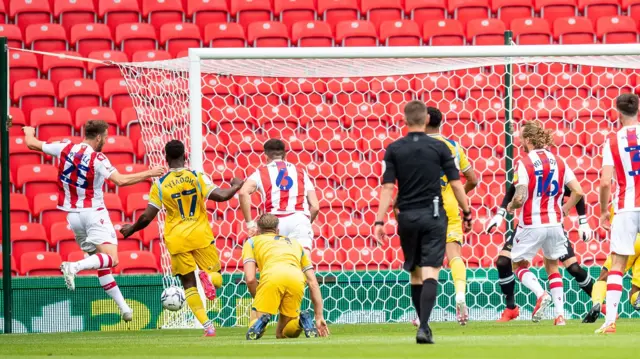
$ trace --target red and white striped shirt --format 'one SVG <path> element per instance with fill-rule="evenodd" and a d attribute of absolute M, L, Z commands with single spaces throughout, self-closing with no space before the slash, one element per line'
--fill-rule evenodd
<path fill-rule="evenodd" d="M 74 144 L 68 143 L 59 143 L 43 144 L 43 152 L 59 158 L 58 172 L 59 180 L 58 209 L 69 212 L 77 212 L 101 208 L 105 208 L 103 190 L 105 181 L 116 170 L 103 153 L 94 151 L 92 147 L 84 143 Z"/>
<path fill-rule="evenodd" d="M 610 134 L 604 145 L 603 152 L 603 166 L 613 166 L 617 185 L 617 190 L 613 200 L 614 210 L 615 213 L 628 211 L 640 211 L 640 144 L 638 138 L 638 134 L 640 134 L 640 125 L 633 126 L 625 126 L 615 133 Z"/>
<path fill-rule="evenodd" d="M 530 152 L 517 163 L 516 175 L 513 182 L 515 186 L 527 186 L 527 196 L 519 215 L 519 227 L 541 227 L 561 225 L 563 217 L 562 208 L 565 185 L 576 178 L 572 170 L 567 167 L 563 159 L 546 150 L 535 150 Z"/>
<path fill-rule="evenodd" d="M 265 213 L 270 213 L 278 215 L 291 214 L 297 212 L 302 212 L 308 216 L 309 214 L 309 206 L 306 192 L 315 190 L 313 184 L 304 168 L 285 161 L 276 160 L 260 168 L 248 178 L 256 182 L 258 191 L 262 193 L 264 199 L 263 206 Z"/>

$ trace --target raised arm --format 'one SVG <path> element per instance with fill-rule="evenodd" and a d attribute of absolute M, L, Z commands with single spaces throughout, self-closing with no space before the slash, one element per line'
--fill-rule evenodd
<path fill-rule="evenodd" d="M 35 136 L 35 128 L 30 126 L 26 126 L 22 128 L 25 135 L 24 139 L 27 146 L 30 150 L 39 151 L 39 152 L 43 152 L 43 145 L 45 142 L 38 140 Z"/>
<path fill-rule="evenodd" d="M 127 186 L 137 184 L 144 181 L 154 177 L 158 177 L 164 175 L 164 168 L 157 166 L 145 171 L 129 174 L 121 174 L 115 169 L 108 178 L 108 179 L 118 186 Z"/>
<path fill-rule="evenodd" d="M 208 199 L 218 202 L 224 202 L 229 200 L 242 188 L 244 181 L 237 178 L 233 178 L 231 182 L 231 187 L 223 189 L 218 187 L 212 190 L 209 195 Z"/>

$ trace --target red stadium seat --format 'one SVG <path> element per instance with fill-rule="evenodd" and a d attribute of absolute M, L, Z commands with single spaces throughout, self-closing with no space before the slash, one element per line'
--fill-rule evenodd
<path fill-rule="evenodd" d="M 379 31 L 380 39 L 380 43 L 382 43 L 386 46 L 420 46 L 422 43 L 422 36 L 418 24 L 412 21 L 405 20 L 399 21 L 383 21 L 380 25 Z"/>
<path fill-rule="evenodd" d="M 8 11 L 8 7 L 5 1 L 1 1 L 3 2 L 0 2 L 0 24 L 4 24 L 8 22 L 8 17 L 9 13 Z"/>
<path fill-rule="evenodd" d="M 181 0 L 142 0 L 142 14 L 146 21 L 158 29 L 164 24 L 177 23 L 181 23 L 185 21 L 184 15 L 184 11 Z"/>
<path fill-rule="evenodd" d="M 378 39 L 374 25 L 370 22 L 366 21 L 344 21 L 336 24 L 336 42 L 342 46 L 378 46 Z"/>
<path fill-rule="evenodd" d="M 423 28 L 423 37 L 426 45 L 433 46 L 454 46 L 465 45 L 465 37 L 462 25 L 458 20 L 442 19 L 444 20 L 433 20 L 425 21 Z"/>
<path fill-rule="evenodd" d="M 7 42 L 8 46 L 16 48 L 23 48 L 23 43 L 22 30 L 18 26 L 10 24 L 0 24 L 0 36 L 7 37 Z"/>
<path fill-rule="evenodd" d="M 226 23 L 230 22 L 229 9 L 228 2 L 225 0 L 188 0 L 186 7 L 186 16 L 203 31 L 204 31 L 206 25 L 211 24 Z"/>
<path fill-rule="evenodd" d="M 71 29 L 70 41 L 72 46 L 84 57 L 89 56 L 90 53 L 97 51 L 108 51 L 113 49 L 113 42 L 111 34 L 111 31 L 107 25 L 92 23 L 90 24 L 80 24 L 74 25 Z"/>
<path fill-rule="evenodd" d="M 504 45 L 504 33 L 506 29 L 505 25 L 501 20 L 495 19 L 476 19 L 474 20 L 470 20 L 467 24 L 467 40 L 474 45 Z"/>
<path fill-rule="evenodd" d="M 103 101 L 109 105 L 116 113 L 120 113 L 124 108 L 133 107 L 133 103 L 127 89 L 126 84 L 124 79 L 109 79 L 104 83 L 103 96 Z"/>
<path fill-rule="evenodd" d="M 140 62 L 159 61 L 163 61 L 173 59 L 173 56 L 169 52 L 162 50 L 145 50 L 141 51 L 138 51 L 133 54 L 132 58 L 132 62 Z"/>
<path fill-rule="evenodd" d="M 193 48 L 198 48 L 202 47 L 202 43 L 199 29 L 195 24 L 183 23 L 178 24 L 163 24 L 160 30 L 160 42 L 171 55 L 175 57 L 179 52 Z"/>
<path fill-rule="evenodd" d="M 315 4 L 313 0 L 274 0 L 274 13 L 280 20 L 280 21 L 286 25 L 288 29 L 291 29 L 294 24 L 298 22 L 308 22 L 316 20 Z"/>
<path fill-rule="evenodd" d="M 361 103 L 359 104 L 347 104 L 344 109 L 345 116 L 344 118 L 344 122 L 347 127 L 353 128 L 353 132 L 356 137 L 360 137 L 369 138 L 380 132 L 387 133 L 391 124 L 389 119 L 386 114 L 385 106 L 380 103 L 370 104 L 372 103 Z"/>
<path fill-rule="evenodd" d="M 50 23 L 53 21 L 49 0 L 13 0 L 10 5 L 10 17 L 15 20 L 15 24 L 18 25 L 23 32 L 29 25 L 36 24 L 43 24 Z"/>
<path fill-rule="evenodd" d="M 122 24 L 133 23 L 137 23 L 141 22 L 141 14 L 139 0 L 99 0 L 99 16 L 104 19 L 105 25 L 106 23 L 114 34 L 115 34 L 117 27 Z"/>
<path fill-rule="evenodd" d="M 449 0 L 448 5 L 449 13 L 453 14 L 453 18 L 464 24 L 473 19 L 486 19 L 490 17 L 491 11 L 488 0 Z"/>
<path fill-rule="evenodd" d="M 28 26 L 25 31 L 25 46 L 33 50 L 51 52 L 66 51 L 68 48 L 66 33 L 63 27 L 57 24 L 34 24 Z"/>
<path fill-rule="evenodd" d="M 337 24 L 343 21 L 354 21 L 360 19 L 360 12 L 357 0 L 318 0 L 317 8 L 322 20 L 325 21 L 335 29 Z"/>
<path fill-rule="evenodd" d="M 280 81 L 273 78 L 248 77 L 246 78 L 238 79 L 238 89 L 240 94 L 244 96 L 240 99 L 247 107 L 259 106 L 263 106 L 267 104 L 278 105 L 281 101 L 282 87 Z"/>
<path fill-rule="evenodd" d="M 593 73 L 589 75 L 589 83 L 594 94 L 601 99 L 612 99 L 617 97 L 621 93 L 630 93 L 634 91 L 633 86 L 632 75 L 621 71 L 619 72 L 607 72 L 599 74 Z"/>
<path fill-rule="evenodd" d="M 402 20 L 404 15 L 402 4 L 400 0 L 361 0 L 361 11 L 365 16 L 366 19 L 371 22 L 378 28 L 383 21 L 398 20 Z"/>
<path fill-rule="evenodd" d="M 211 47 L 223 48 L 226 47 L 245 47 L 246 43 L 245 32 L 241 25 L 234 23 L 229 23 L 227 24 L 209 24 L 205 26 L 204 37 L 205 44 Z"/>
<path fill-rule="evenodd" d="M 345 255 L 343 250 L 339 249 L 323 248 L 324 249 L 316 248 L 311 249 L 311 261 L 314 265 L 316 271 L 329 271 L 342 270 L 346 260 Z"/>
<path fill-rule="evenodd" d="M 545 19 L 537 18 L 522 18 L 520 19 L 514 19 L 511 24 L 511 28 L 515 42 L 520 45 L 531 45 L 538 44 L 542 45 L 551 44 L 553 41 L 553 36 L 549 24 Z"/>
<path fill-rule="evenodd" d="M 330 139 L 325 138 L 319 139 L 315 139 L 317 146 L 317 152 L 320 158 L 331 163 L 336 163 L 341 162 L 348 163 L 359 159 L 358 144 L 355 138 L 344 136 L 346 134 L 336 134 Z"/>
<path fill-rule="evenodd" d="M 124 223 L 118 222 L 113 222 L 113 227 L 116 233 L 116 236 L 118 240 L 118 252 L 125 251 L 138 251 L 142 249 L 142 232 L 136 232 L 131 236 L 125 239 L 120 232 Z"/>
<path fill-rule="evenodd" d="M 243 26 L 246 31 L 249 24 L 255 22 L 259 22 L 272 21 L 271 2 L 268 0 L 231 0 L 231 15 L 235 17 L 237 23 Z"/>
<path fill-rule="evenodd" d="M 52 137 L 67 136 L 71 136 L 73 132 L 73 125 L 70 112 L 65 108 L 54 107 L 52 108 L 36 108 L 31 113 L 31 126 L 36 127 L 38 138 L 44 141 L 48 141 Z"/>
<path fill-rule="evenodd" d="M 10 267 L 11 275 L 14 276 L 18 275 L 18 271 L 16 262 L 13 256 L 11 256 L 10 259 L 10 263 L 11 269 Z M 3 261 L 0 261 L 0 275 L 2 275 L 3 269 Z"/>
<path fill-rule="evenodd" d="M 344 105 L 356 103 L 369 102 L 370 98 L 370 94 L 369 92 L 370 88 L 369 81 L 361 78 L 357 79 L 345 78 L 332 78 L 327 81 L 327 89 L 326 98 L 338 104 Z"/>
<path fill-rule="evenodd" d="M 115 272 L 118 274 L 153 274 L 158 273 L 157 261 L 153 253 L 144 251 L 125 251 L 119 253 L 119 264 L 115 268 Z"/>
<path fill-rule="evenodd" d="M 23 111 L 26 117 L 30 118 L 31 109 L 39 107 L 51 107 L 55 106 L 56 102 L 54 87 L 50 81 L 41 79 L 31 79 L 27 80 L 20 80 L 15 82 L 13 88 L 13 100 Z"/>
<path fill-rule="evenodd" d="M 579 0 L 578 3 L 580 11 L 595 24 L 600 17 L 618 16 L 621 14 L 620 10 L 620 4 L 618 0 Z"/>
<path fill-rule="evenodd" d="M 328 163 L 309 163 L 306 167 L 307 172 L 311 179 L 314 183 L 316 188 L 320 190 L 330 189 L 335 187 L 338 182 L 338 180 L 334 173 L 333 165 Z"/>
<path fill-rule="evenodd" d="M 60 82 L 58 94 L 59 98 L 59 103 L 63 103 L 73 114 L 80 108 L 85 107 L 95 107 L 100 106 L 100 91 L 98 85 L 95 81 L 86 79 L 68 79 Z"/>
<path fill-rule="evenodd" d="M 501 87 L 502 81 L 500 76 L 495 73 L 490 74 L 466 74 L 461 77 L 461 87 L 459 93 L 460 98 L 475 98 L 473 99 L 483 98 L 490 99 L 501 96 Z M 441 109 L 446 114 L 445 111 Z"/>
<path fill-rule="evenodd" d="M 223 272 L 232 272 L 241 271 L 243 267 L 242 256 L 242 250 L 239 248 L 232 249 L 226 248 L 220 251 L 220 259 Z"/>
<path fill-rule="evenodd" d="M 332 47 L 334 42 L 331 27 L 326 22 L 320 21 L 303 21 L 293 24 L 291 35 L 292 44 L 298 47 Z"/>
<path fill-rule="evenodd" d="M 292 111 L 292 108 L 282 105 L 268 105 L 256 108 L 254 113 L 259 125 L 265 133 L 271 137 L 277 137 L 286 138 L 289 136 L 294 136 L 298 126 L 298 121 L 297 114 Z"/>
<path fill-rule="evenodd" d="M 10 87 L 18 80 L 31 79 L 35 79 L 39 78 L 40 72 L 37 58 L 35 54 L 31 53 L 17 51 L 10 54 L 9 59 L 9 69 Z"/>
<path fill-rule="evenodd" d="M 110 160 L 113 164 L 117 164 L 134 163 L 134 156 L 133 145 L 131 141 L 128 137 L 124 136 L 109 136 L 107 139 L 102 151 Z"/>
<path fill-rule="evenodd" d="M 147 180 L 137 184 L 129 186 L 121 187 L 117 187 L 116 190 L 117 193 L 120 198 L 124 208 L 128 208 L 129 203 L 127 202 L 130 195 L 135 193 L 139 193 L 148 194 L 151 188 L 151 180 Z M 147 165 L 133 164 L 116 164 L 115 166 L 118 171 L 123 174 L 128 174 L 140 172 L 148 170 Z M 115 186 L 112 182 L 108 182 L 109 188 L 115 188 Z M 108 157 L 111 159 L 111 156 Z"/>
<path fill-rule="evenodd" d="M 387 262 L 385 250 L 378 247 L 371 247 L 369 248 L 352 248 L 347 250 L 347 260 L 345 265 L 347 269 L 355 269 L 356 271 L 365 270 L 384 270 L 389 268 L 391 264 Z"/>
<path fill-rule="evenodd" d="M 116 78 L 121 78 L 122 76 L 120 69 L 116 66 L 92 62 L 86 64 L 88 72 L 91 76 L 98 84 L 102 89 L 106 80 Z M 88 57 L 92 59 L 117 62 L 128 62 L 129 60 L 126 54 L 120 51 L 99 51 L 90 53 Z"/>
<path fill-rule="evenodd" d="M 300 120 L 301 126 L 306 127 L 311 133 L 310 128 L 313 127 L 319 129 L 327 129 L 332 133 L 336 130 L 340 130 L 342 122 L 343 114 L 344 114 L 341 106 L 325 104 L 317 104 L 319 105 L 309 104 L 300 108 Z"/>
<path fill-rule="evenodd" d="M 130 58 L 134 52 L 142 50 L 156 50 L 158 45 L 156 37 L 156 32 L 152 25 L 144 23 L 130 23 L 126 24 L 120 24 L 116 29 L 115 35 L 116 45 L 119 46 L 121 51 L 125 52 Z"/>
<path fill-rule="evenodd" d="M 445 19 L 447 16 L 447 11 L 446 2 L 443 0 L 407 0 L 404 2 L 405 6 L 404 10 L 408 17 L 408 18 L 416 22 L 421 28 L 425 22 L 429 20 L 434 20 Z"/>
<path fill-rule="evenodd" d="M 161 253 L 160 249 L 157 252 L 155 247 L 160 247 L 160 235 L 159 226 L 157 222 L 153 222 L 143 230 L 143 242 L 145 246 L 150 248 L 151 252 L 156 255 L 157 259 L 160 259 Z"/>
<path fill-rule="evenodd" d="M 21 266 L 20 274 L 24 276 L 61 276 L 60 267 L 63 261 L 58 253 L 46 252 L 33 252 L 22 254 L 20 258 Z"/>
<path fill-rule="evenodd" d="M 327 90 L 326 86 L 326 82 L 321 79 L 310 79 L 303 78 L 299 79 L 282 79 L 284 96 L 288 101 L 289 104 L 303 106 L 310 104 L 319 105 L 324 103 L 324 94 Z M 326 30 L 328 30 L 328 24 L 322 23 L 327 26 Z M 317 44 L 319 44 L 319 38 Z"/>
<path fill-rule="evenodd" d="M 67 222 L 63 221 L 64 222 L 58 222 L 53 224 L 50 229 L 50 246 L 56 250 L 61 256 L 63 260 L 68 260 L 69 254 L 81 250 L 79 246 L 76 242 L 74 233 Z"/>
<path fill-rule="evenodd" d="M 22 165 L 37 165 L 42 163 L 42 157 L 41 153 L 35 152 L 28 149 L 25 142 L 23 136 L 16 136 L 10 138 L 9 146 L 10 154 L 10 173 L 13 178 L 16 178 L 18 170 Z"/>
<path fill-rule="evenodd" d="M 12 122 L 13 126 L 9 130 L 9 136 L 23 136 L 22 127 L 26 125 L 27 123 L 23 112 L 20 108 L 16 107 L 9 107 L 9 115 L 12 116 Z"/>
<path fill-rule="evenodd" d="M 12 223 L 27 223 L 31 222 L 31 212 L 28 200 L 26 196 L 22 194 L 14 193 L 10 193 L 10 217 Z"/>
<path fill-rule="evenodd" d="M 77 249 L 79 250 L 69 252 L 67 256 L 67 261 L 72 262 L 76 262 L 81 260 L 85 258 L 85 257 L 89 255 L 87 254 L 81 250 Z M 97 276 L 97 270 L 83 270 L 76 275 L 80 276 Z"/>
<path fill-rule="evenodd" d="M 430 75 L 419 75 L 414 77 L 413 84 L 413 88 L 419 98 L 425 101 L 431 100 L 432 101 L 438 101 L 445 100 L 449 101 L 454 100 L 457 96 L 457 90 L 460 85 L 460 77 L 451 75 L 439 74 L 432 74 Z M 460 33 L 461 38 L 464 36 Z"/>
<path fill-rule="evenodd" d="M 513 77 L 513 96 L 517 99 L 534 99 L 541 100 L 547 97 L 548 91 L 547 85 L 545 84 L 543 75 L 536 73 L 519 73 Z"/>
<path fill-rule="evenodd" d="M 640 0 L 621 0 L 622 10 L 626 12 L 628 16 L 634 19 L 636 19 L 640 18 Z"/>
<path fill-rule="evenodd" d="M 42 252 L 48 250 L 48 245 L 47 236 L 44 227 L 37 223 L 11 223 L 11 239 L 12 253 L 17 260 L 19 267 L 21 264 L 21 258 L 23 254 L 31 252 Z"/>
<path fill-rule="evenodd" d="M 84 126 L 87 121 L 94 120 L 103 120 L 109 124 L 109 129 L 108 131 L 109 135 L 117 135 L 119 124 L 115 111 L 108 107 L 92 106 L 85 107 L 77 108 L 74 118 L 74 127 L 77 133 L 84 133 Z"/>
<path fill-rule="evenodd" d="M 58 192 L 52 192 L 50 193 L 39 193 L 34 196 L 33 205 L 33 215 L 44 227 L 47 233 L 51 233 L 52 226 L 56 223 L 67 222 L 66 213 L 57 209 L 59 201 Z"/>
<path fill-rule="evenodd" d="M 491 2 L 492 6 L 492 11 L 498 19 L 502 20 L 507 25 L 505 26 L 510 27 L 514 19 L 529 18 L 534 17 L 534 11 L 533 0 L 494 0 Z"/>
<path fill-rule="evenodd" d="M 149 193 L 137 192 L 135 193 L 130 193 L 127 197 L 126 217 L 132 220 L 136 220 L 143 211 L 147 208 L 149 199 Z"/>
<path fill-rule="evenodd" d="M 582 99 L 587 98 L 591 90 L 587 82 L 587 76 L 580 73 L 562 73 L 564 74 L 555 76 L 552 74 L 547 75 L 545 81 L 551 92 L 556 98 L 565 103 L 576 98 Z"/>
<path fill-rule="evenodd" d="M 247 38 L 249 45 L 255 47 L 288 47 L 290 43 L 286 26 L 282 23 L 278 22 L 254 22 L 248 25 Z"/>
<path fill-rule="evenodd" d="M 44 56 L 42 70 L 48 77 L 55 87 L 59 87 L 60 81 L 67 79 L 83 79 L 86 74 L 86 67 L 85 62 L 73 59 L 65 58 L 61 58 L 53 56 Z M 64 54 L 72 56 L 80 56 L 80 54 L 73 52 L 61 52 Z"/>
<path fill-rule="evenodd" d="M 630 17 L 618 16 L 612 17 L 600 17 L 597 21 L 597 36 L 601 39 L 603 43 L 610 43 L 614 44 L 621 43 L 635 43 L 640 41 L 640 39 L 636 25 L 636 21 Z"/>
<path fill-rule="evenodd" d="M 591 44 L 596 42 L 596 36 L 591 22 L 588 18 L 578 17 L 570 17 L 568 18 L 562 18 L 556 19 L 553 26 L 554 30 L 554 35 L 560 44 Z"/>
<path fill-rule="evenodd" d="M 55 16 L 68 33 L 74 25 L 80 24 L 95 23 L 97 22 L 97 12 L 93 0 L 54 0 L 54 4 L 53 7 Z"/>
<path fill-rule="evenodd" d="M 368 186 L 376 188 L 380 185 L 380 176 L 382 173 L 381 165 L 377 164 L 373 165 L 367 162 L 353 161 L 349 163 L 337 163 L 335 167 L 335 171 L 340 177 L 342 185 L 346 188 L 351 188 L 355 187 L 362 188 Z"/>
<path fill-rule="evenodd" d="M 552 24 L 554 23 L 556 19 L 566 17 L 573 17 L 578 15 L 578 9 L 577 5 L 576 0 L 535 0 L 535 8 L 536 12 L 540 13 L 541 17 L 545 19 Z"/>
<path fill-rule="evenodd" d="M 107 209 L 109 213 L 110 219 L 114 222 L 122 222 L 125 218 L 125 210 L 120 199 L 117 194 L 113 193 L 104 193 L 104 202 Z"/>

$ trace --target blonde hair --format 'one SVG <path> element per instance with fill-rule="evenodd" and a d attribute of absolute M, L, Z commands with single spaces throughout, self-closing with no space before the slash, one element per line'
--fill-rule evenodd
<path fill-rule="evenodd" d="M 277 231 L 279 223 L 279 220 L 275 215 L 266 213 L 260 216 L 257 221 L 257 225 L 260 231 L 263 232 L 273 232 Z"/>
<path fill-rule="evenodd" d="M 522 138 L 527 140 L 533 145 L 534 149 L 542 149 L 549 146 L 553 143 L 552 131 L 544 129 L 540 122 L 534 120 L 532 121 L 526 121 L 522 127 L 521 134 Z"/>

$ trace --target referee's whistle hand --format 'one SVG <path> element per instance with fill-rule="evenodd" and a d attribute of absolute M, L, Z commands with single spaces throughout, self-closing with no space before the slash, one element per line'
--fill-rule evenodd
<path fill-rule="evenodd" d="M 384 227 L 383 225 L 376 225 L 374 229 L 374 236 L 377 243 L 377 244 L 382 246 L 387 244 L 388 240 L 388 238 L 385 232 Z"/>

